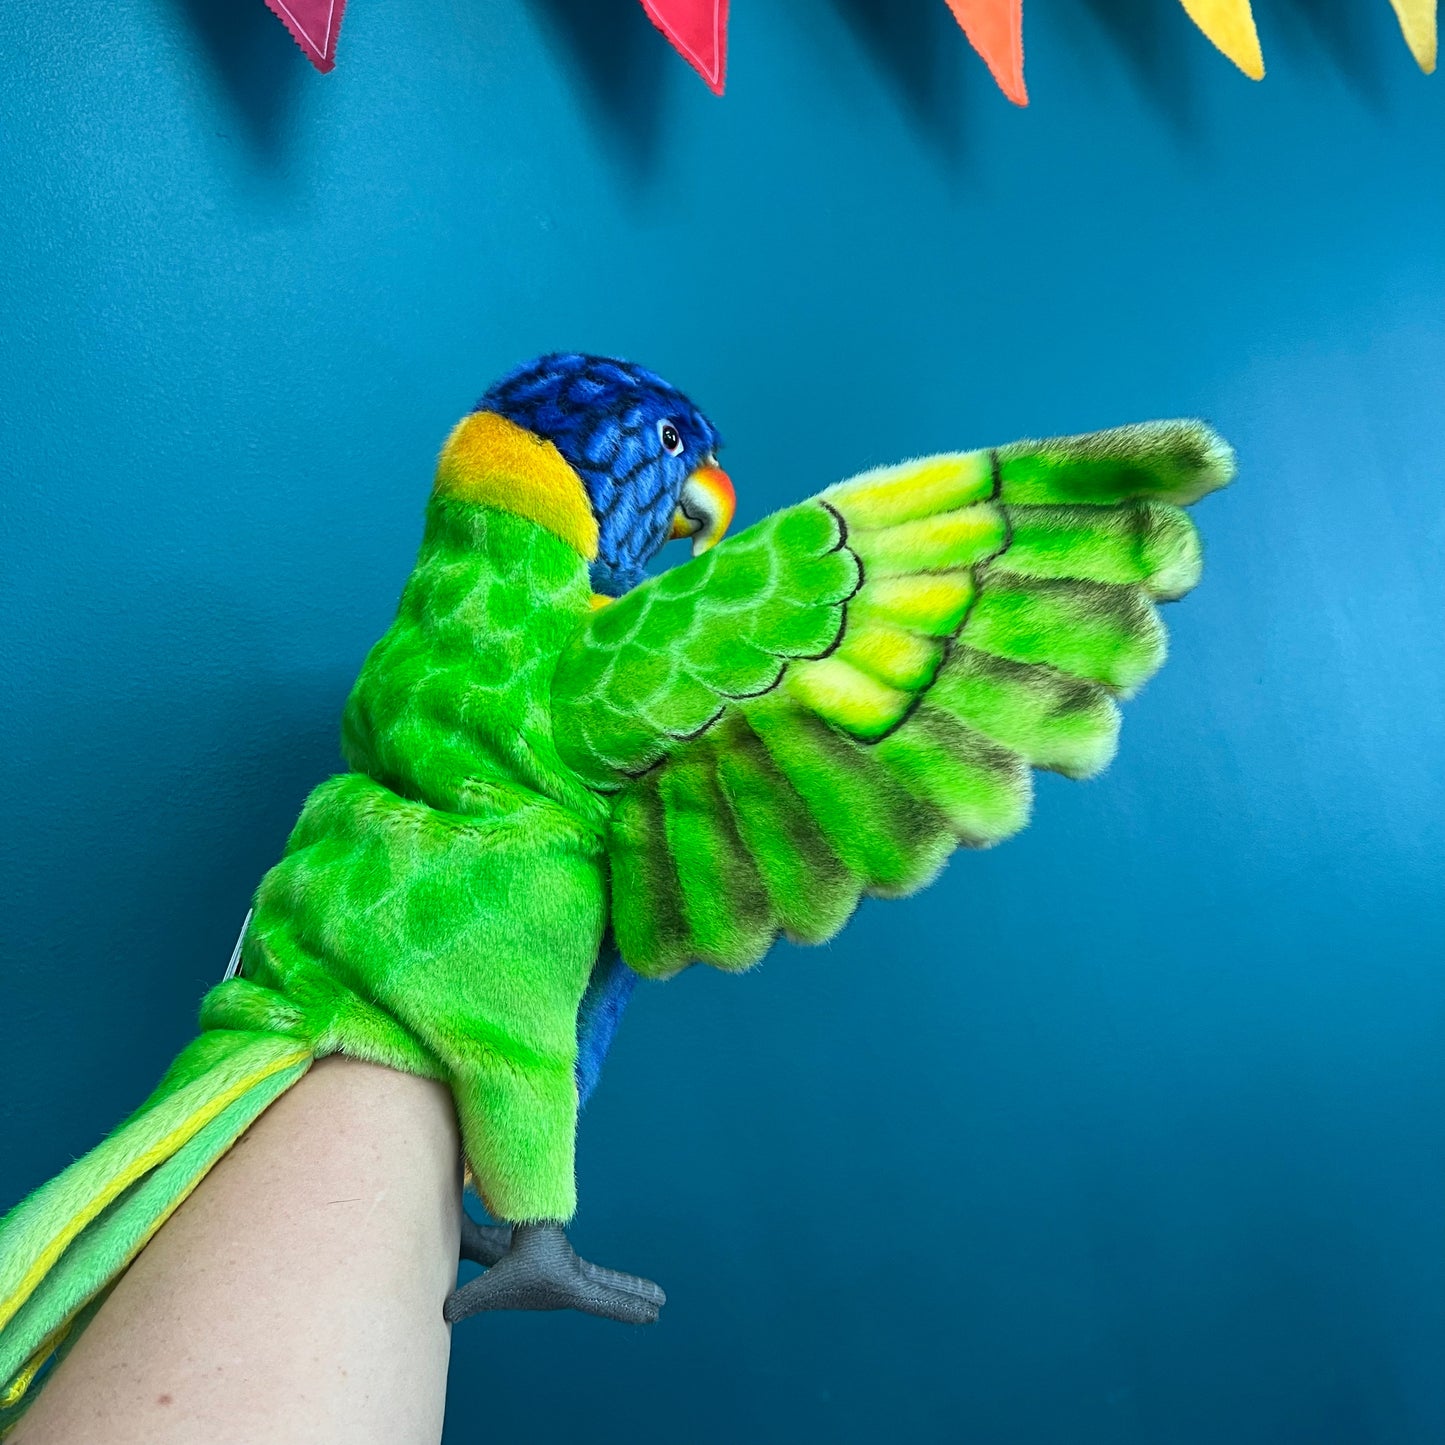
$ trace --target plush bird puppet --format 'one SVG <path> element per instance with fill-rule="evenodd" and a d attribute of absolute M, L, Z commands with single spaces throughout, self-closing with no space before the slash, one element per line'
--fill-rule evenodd
<path fill-rule="evenodd" d="M 452 433 L 441 454 L 421 549 L 393 625 L 368 656 L 344 713 L 343 748 L 350 769 L 311 793 L 281 860 L 261 880 L 234 975 L 205 997 L 199 1033 L 147 1101 L 101 1145 L 21 1203 L 0 1224 L 0 1423 L 14 1422 L 35 1379 L 77 1333 L 119 1274 L 234 1140 L 319 1057 L 339 1052 L 446 1082 L 454 1095 L 469 1176 L 497 1225 L 466 1224 L 462 1253 L 489 1267 L 447 1300 L 449 1320 L 483 1310 L 572 1307 L 634 1323 L 654 1319 L 665 1297 L 655 1284 L 579 1260 L 563 1232 L 575 1208 L 575 1123 L 636 977 L 664 978 L 698 961 L 732 972 L 757 964 L 779 934 L 811 944 L 835 935 L 864 894 L 902 896 L 926 884 L 956 846 L 987 846 L 1017 831 L 1028 818 L 1033 767 L 1085 778 L 1108 763 L 1116 743 L 1118 705 L 1161 665 L 1166 644 L 1155 603 L 1185 594 L 1201 570 L 1197 533 L 1181 509 L 1230 479 L 1232 454 L 1203 424 L 1176 421 L 926 458 L 867 473 L 771 516 L 719 546 L 735 505 L 713 425 L 689 399 L 646 369 L 620 361 L 565 353 L 543 357 L 499 381 Z M 644 569 L 670 538 L 692 537 L 693 560 L 649 578 Z"/>

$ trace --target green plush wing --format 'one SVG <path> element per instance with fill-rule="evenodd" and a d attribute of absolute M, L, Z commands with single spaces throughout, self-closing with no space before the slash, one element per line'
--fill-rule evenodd
<path fill-rule="evenodd" d="M 955 845 L 988 846 L 1027 822 L 1033 767 L 1082 778 L 1104 767 L 1116 747 L 1117 705 L 1161 666 L 1166 642 L 1155 604 L 1188 592 L 1201 570 L 1198 537 L 1181 508 L 1230 480 L 1234 463 L 1228 447 L 1201 423 L 1169 422 L 915 461 L 865 474 L 777 514 L 595 613 L 562 655 L 552 690 L 560 756 L 593 788 L 611 795 L 612 925 L 625 961 L 644 975 L 665 976 L 696 960 L 735 970 L 758 962 L 778 934 L 814 943 L 834 934 L 864 894 L 904 895 L 928 882 Z"/>

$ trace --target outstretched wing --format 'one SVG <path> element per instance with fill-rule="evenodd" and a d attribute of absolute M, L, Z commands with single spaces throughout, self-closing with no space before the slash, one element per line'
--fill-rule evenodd
<path fill-rule="evenodd" d="M 624 960 L 641 974 L 665 976 L 696 960 L 735 970 L 757 963 L 779 932 L 798 941 L 821 942 L 841 927 L 862 894 L 902 895 L 927 883 L 955 845 L 985 846 L 1012 834 L 1028 820 L 1032 767 L 1084 778 L 1111 760 L 1118 730 L 1117 705 L 1163 663 L 1166 638 L 1154 604 L 1188 592 L 1201 570 L 1197 534 L 1181 508 L 1231 479 L 1232 452 L 1202 423 L 1168 422 L 926 459 L 867 473 L 773 516 L 595 613 L 561 657 L 553 689 L 558 750 L 590 786 L 611 795 L 612 926 Z"/>

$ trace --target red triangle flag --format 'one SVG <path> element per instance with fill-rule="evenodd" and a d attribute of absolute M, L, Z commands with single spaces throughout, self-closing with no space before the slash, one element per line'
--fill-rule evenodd
<path fill-rule="evenodd" d="M 697 71 L 715 94 L 723 94 L 726 62 L 728 0 L 640 0 L 649 17 L 678 51 Z"/>
<path fill-rule="evenodd" d="M 267 5 L 282 21 L 296 43 L 307 56 L 318 71 L 325 73 L 334 69 L 336 40 L 340 28 L 346 0 L 266 0 Z"/>
<path fill-rule="evenodd" d="M 947 0 L 950 9 L 972 45 L 985 62 L 1003 93 L 1017 105 L 1026 106 L 1028 102 L 1023 73 L 1022 16 L 1022 0 Z"/>

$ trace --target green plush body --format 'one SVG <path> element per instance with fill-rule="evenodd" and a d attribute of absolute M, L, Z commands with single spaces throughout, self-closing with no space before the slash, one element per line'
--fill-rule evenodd
<path fill-rule="evenodd" d="M 209 1028 L 266 1029 L 296 1037 L 318 1057 L 337 1051 L 446 1081 L 456 1098 L 467 1159 L 489 1208 L 508 1220 L 568 1219 L 576 1209 L 573 1161 L 577 1012 L 606 924 L 606 804 L 555 760 L 548 693 L 557 655 L 588 614 L 590 593 L 582 558 L 550 533 L 504 511 L 437 500 L 398 618 L 367 660 L 346 710 L 343 745 L 357 772 L 332 779 L 310 795 L 282 860 L 262 879 L 244 946 L 242 976 L 217 986 L 203 1004 L 202 1023 Z"/>
<path fill-rule="evenodd" d="M 0 1226 L 0 1427 L 17 1418 L 34 1375 L 74 1334 L 117 1275 L 244 1128 L 316 1058 L 338 1051 L 446 1082 L 456 1101 L 468 1167 L 490 1209 L 505 1220 L 566 1220 L 573 1212 L 578 1007 L 607 928 L 634 970 L 661 978 L 697 961 L 740 970 L 760 959 L 778 934 L 817 942 L 837 932 L 863 893 L 900 895 L 925 884 L 956 845 L 990 845 L 1025 823 L 1034 767 L 1085 777 L 1113 755 L 1117 704 L 1162 662 L 1164 642 L 1155 603 L 1186 592 L 1199 574 L 1198 540 L 1180 508 L 1229 479 L 1229 453 L 1204 427 L 1174 423 L 918 461 L 862 477 L 785 511 L 597 610 L 566 506 L 525 472 L 510 506 L 507 452 L 476 485 L 439 486 L 396 622 L 369 656 L 345 712 L 343 742 L 351 772 L 321 784 L 307 801 L 284 856 L 259 885 L 239 976 L 215 987 L 202 1005 L 202 1030 L 147 1103 L 96 1150 L 15 1208 Z"/>

